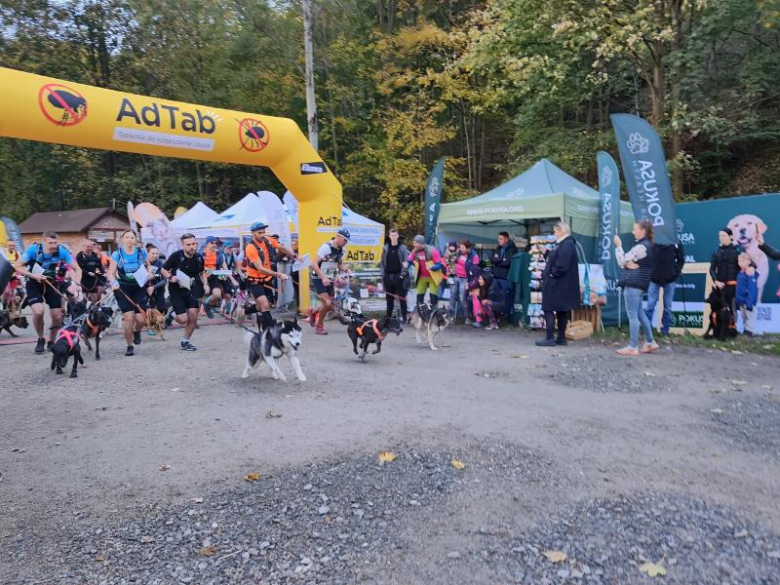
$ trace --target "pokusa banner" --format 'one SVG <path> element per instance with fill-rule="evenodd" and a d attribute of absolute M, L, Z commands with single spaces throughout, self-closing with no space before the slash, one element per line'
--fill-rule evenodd
<path fill-rule="evenodd" d="M 426 243 L 430 245 L 434 245 L 435 231 L 438 219 L 441 202 L 441 194 L 443 186 L 443 175 L 444 171 L 445 157 L 441 157 L 437 162 L 426 182 L 424 203 L 425 223 L 425 235 Z"/>
<path fill-rule="evenodd" d="M 663 245 L 675 244 L 677 240 L 674 203 L 670 180 L 666 167 L 661 140 L 653 127 L 640 117 L 629 114 L 613 114 L 611 119 L 616 136 L 627 188 L 636 220 L 647 218 L 653 222 L 656 243 Z"/>

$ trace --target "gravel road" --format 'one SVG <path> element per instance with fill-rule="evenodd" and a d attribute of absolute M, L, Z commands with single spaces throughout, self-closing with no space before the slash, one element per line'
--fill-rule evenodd
<path fill-rule="evenodd" d="M 243 381 L 243 332 L 231 326 L 204 326 L 195 333 L 196 353 L 177 350 L 178 331 L 169 331 L 165 342 L 146 338 L 134 358 L 125 358 L 119 337 L 106 338 L 99 363 L 90 354 L 76 381 L 50 372 L 48 357 L 34 356 L 29 344 L 0 346 L 0 365 L 7 381 L 0 393 L 0 583 L 122 584 L 355 583 L 617 583 L 776 583 L 780 568 L 780 490 L 778 358 L 666 346 L 656 355 L 621 361 L 611 345 L 593 342 L 549 349 L 535 348 L 536 335 L 453 328 L 441 334 L 439 353 L 417 347 L 410 331 L 386 341 L 382 353 L 359 364 L 340 325 L 332 323 L 329 337 L 315 337 L 307 327 L 301 359 L 309 382 L 274 382 L 263 368 Z M 388 450 L 398 457 L 382 464 L 377 455 Z M 646 575 L 655 568 L 666 572 L 665 578 Z"/>

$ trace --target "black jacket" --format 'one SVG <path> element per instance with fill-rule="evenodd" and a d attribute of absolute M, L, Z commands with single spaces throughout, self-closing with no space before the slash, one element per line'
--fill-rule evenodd
<path fill-rule="evenodd" d="M 738 256 L 740 251 L 733 243 L 726 246 L 721 246 L 713 253 L 709 273 L 714 281 L 726 283 L 731 282 L 735 282 L 737 275 L 740 270 L 738 264 Z"/>
<path fill-rule="evenodd" d="M 404 263 L 408 263 L 408 258 L 410 253 L 407 247 L 399 241 L 398 251 L 401 268 L 401 274 L 404 281 L 404 286 L 408 288 L 411 283 L 411 281 L 408 268 L 403 268 Z M 380 264 L 382 272 L 383 278 L 387 278 L 386 268 L 387 256 L 390 246 L 389 242 L 384 244 Z"/>
<path fill-rule="evenodd" d="M 759 246 L 759 248 L 762 251 L 771 259 L 780 261 L 780 251 L 775 249 L 768 245 L 765 243 Z"/>
<path fill-rule="evenodd" d="M 497 278 L 507 280 L 512 258 L 517 252 L 517 248 L 514 242 L 510 241 L 503 248 L 501 247 L 496 248 L 491 257 L 492 271 L 494 278 Z"/>
<path fill-rule="evenodd" d="M 544 311 L 558 311 L 563 312 L 575 309 L 580 306 L 580 294 L 577 251 L 575 242 L 570 235 L 562 240 L 556 248 L 548 254 L 546 261 L 546 267 L 542 275 L 543 288 L 542 307 Z"/>
<path fill-rule="evenodd" d="M 685 262 L 682 245 L 678 243 L 671 245 L 661 245 L 655 244 L 653 247 L 653 260 L 651 282 L 662 286 L 674 282 L 682 272 Z"/>

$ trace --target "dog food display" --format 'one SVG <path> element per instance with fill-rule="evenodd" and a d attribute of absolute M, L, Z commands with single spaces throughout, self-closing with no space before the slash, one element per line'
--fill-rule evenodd
<path fill-rule="evenodd" d="M 531 274 L 530 288 L 532 289 L 530 303 L 528 308 L 529 322 L 530 328 L 545 328 L 545 322 L 541 305 L 543 293 L 542 290 L 542 275 L 546 266 L 545 260 L 547 253 L 553 249 L 557 243 L 554 235 L 541 235 L 539 236 L 532 236 L 530 240 L 531 244 L 529 270 Z"/>

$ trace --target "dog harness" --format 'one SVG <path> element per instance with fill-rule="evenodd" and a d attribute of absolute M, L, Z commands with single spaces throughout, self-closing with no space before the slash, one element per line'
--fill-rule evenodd
<path fill-rule="evenodd" d="M 55 340 L 55 344 L 62 339 L 66 340 L 69 346 L 70 350 L 73 350 L 75 346 L 79 341 L 80 337 L 78 332 L 63 328 L 59 332 Z"/>
<path fill-rule="evenodd" d="M 378 326 L 378 320 L 373 319 L 364 323 L 358 327 L 356 331 L 361 339 L 364 335 L 364 331 L 366 326 L 370 325 L 378 337 L 378 341 L 384 341 L 385 335 L 381 331 Z"/>

